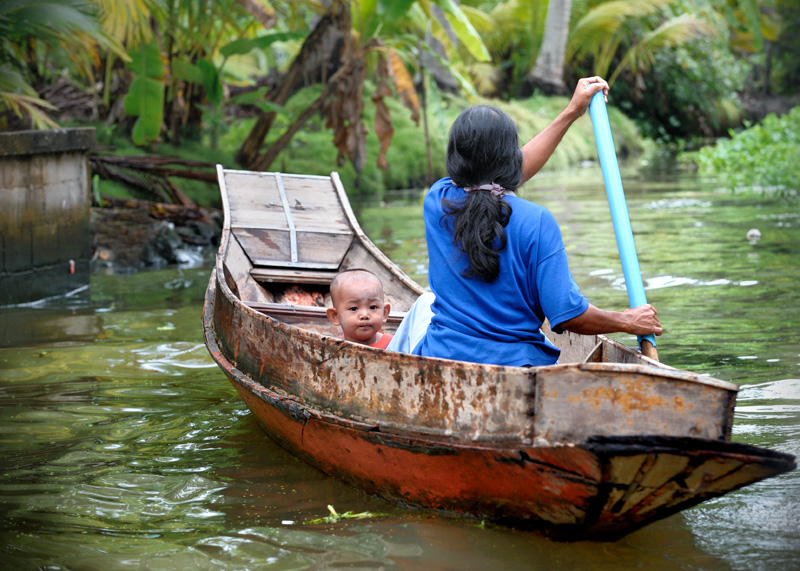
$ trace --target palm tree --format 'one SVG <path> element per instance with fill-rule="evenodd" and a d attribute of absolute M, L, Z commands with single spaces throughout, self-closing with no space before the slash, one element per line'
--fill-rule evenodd
<path fill-rule="evenodd" d="M 568 90 L 564 82 L 563 74 L 566 48 L 569 34 L 569 26 L 571 6 L 571 0 L 556 0 L 548 3 L 547 13 L 541 47 L 534 66 L 527 75 L 523 84 L 523 95 L 528 95 L 537 87 L 548 94 L 566 94 Z"/>
<path fill-rule="evenodd" d="M 611 85 L 623 70 L 630 69 L 635 73 L 639 73 L 649 70 L 655 53 L 660 49 L 677 46 L 696 38 L 713 33 L 713 29 L 708 23 L 698 19 L 689 14 L 682 14 L 661 23 L 658 27 L 643 34 L 638 40 L 624 55 L 608 80 Z"/>
<path fill-rule="evenodd" d="M 36 128 L 56 127 L 57 123 L 46 113 L 56 109 L 38 96 L 34 84 L 40 82 L 47 73 L 48 57 L 54 55 L 70 60 L 81 73 L 90 78 L 92 74 L 91 57 L 99 47 L 126 57 L 121 44 L 102 29 L 97 16 L 97 10 L 92 4 L 79 0 L 19 0 L 0 3 L 0 125 L 5 127 L 29 124 Z"/>

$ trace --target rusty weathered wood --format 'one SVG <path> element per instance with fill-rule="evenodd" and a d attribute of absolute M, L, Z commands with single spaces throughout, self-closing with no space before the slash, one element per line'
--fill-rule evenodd
<path fill-rule="evenodd" d="M 218 169 L 227 217 L 216 265 L 209 283 L 203 317 L 205 340 L 211 354 L 270 436 L 283 446 L 326 473 L 390 501 L 469 514 L 530 527 L 572 539 L 616 539 L 640 527 L 709 498 L 794 468 L 793 456 L 729 442 L 736 385 L 663 365 L 603 336 L 549 335 L 562 349 L 561 364 L 549 367 L 521 368 L 458 362 L 384 351 L 340 340 L 321 307 L 299 307 L 275 303 L 279 289 L 295 283 L 324 292 L 337 270 L 366 267 L 380 276 L 394 312 L 387 329 L 392 330 L 422 290 L 370 242 L 358 225 L 336 173 L 329 178 L 296 176 L 283 183 L 285 197 L 300 189 L 310 210 L 322 204 L 334 214 L 326 218 L 313 211 L 293 220 L 296 244 L 303 244 L 308 234 L 329 235 L 327 255 L 320 240 L 316 262 L 289 247 L 273 249 L 266 264 L 257 263 L 264 243 L 282 241 L 289 227 L 267 206 L 261 218 L 254 188 L 273 193 L 274 173 L 250 173 Z M 343 235 L 350 241 L 344 250 L 337 241 Z M 254 227 L 264 232 L 255 239 Z"/>
<path fill-rule="evenodd" d="M 598 429 L 617 435 L 657 434 L 667 436 L 689 436 L 712 440 L 724 440 L 730 436 L 731 422 L 735 393 L 726 389 L 727 384 L 708 377 L 704 378 L 682 371 L 675 370 L 669 371 L 632 364 L 613 364 L 607 362 L 557 366 L 545 369 L 536 375 L 534 422 L 534 437 L 550 442 L 583 440 L 598 433 Z M 708 411 L 715 411 L 717 416 L 713 418 Z"/>

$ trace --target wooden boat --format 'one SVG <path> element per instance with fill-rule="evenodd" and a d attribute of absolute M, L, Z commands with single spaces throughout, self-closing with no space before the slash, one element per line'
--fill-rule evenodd
<path fill-rule="evenodd" d="M 392 309 L 387 330 L 392 331 L 422 290 L 369 240 L 358 224 L 337 173 L 324 177 L 217 169 L 226 217 L 220 247 L 207 292 L 202 320 L 208 350 L 271 438 L 325 473 L 379 497 L 405 505 L 470 515 L 519 527 L 535 528 L 561 539 L 615 540 L 642 526 L 713 497 L 796 468 L 793 456 L 730 441 L 737 385 L 666 366 L 606 337 L 547 333 L 562 350 L 561 365 L 533 368 L 494 366 L 420 357 L 370 348 L 338 339 L 339 331 L 328 322 L 322 304 L 335 273 L 348 268 L 368 268 L 380 277 Z M 314 306 L 291 303 L 299 287 Z"/>

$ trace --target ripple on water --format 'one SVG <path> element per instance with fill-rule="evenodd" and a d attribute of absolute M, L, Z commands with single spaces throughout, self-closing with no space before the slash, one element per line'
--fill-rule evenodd
<path fill-rule="evenodd" d="M 756 400 L 785 399 L 794 400 L 800 400 L 800 379 L 784 379 L 745 386 L 739 392 L 737 398 L 738 402 Z"/>
<path fill-rule="evenodd" d="M 703 280 L 694 278 L 678 276 L 665 275 L 663 276 L 656 276 L 645 278 L 645 289 L 659 289 L 682 286 L 719 286 L 734 285 L 743 287 L 747 287 L 759 284 L 758 280 L 745 280 L 737 282 L 722 278 L 709 280 Z"/>
<path fill-rule="evenodd" d="M 184 369 L 213 369 L 218 366 L 209 359 L 207 350 L 204 344 L 181 342 L 144 345 L 138 348 L 133 352 L 140 361 L 140 367 L 164 374 L 185 374 Z"/>
<path fill-rule="evenodd" d="M 718 499 L 707 502 L 686 512 L 685 517 L 690 524 L 704 532 L 696 538 L 702 547 L 712 553 L 716 553 L 743 569 L 763 569 L 763 553 L 770 553 L 770 569 L 796 569 L 798 540 L 797 523 L 800 518 L 800 496 L 789 491 L 796 488 L 799 480 L 792 472 L 773 479 L 763 481 Z M 747 537 L 746 541 L 737 538 Z"/>
<path fill-rule="evenodd" d="M 713 202 L 689 198 L 678 198 L 676 199 L 663 199 L 655 201 L 642 205 L 643 208 L 648 209 L 660 210 L 673 209 L 698 208 L 710 208 Z"/>
<path fill-rule="evenodd" d="M 747 443 L 766 447 L 796 455 L 800 454 L 800 379 L 784 379 L 774 381 L 742 386 L 737 396 L 733 433 L 736 439 Z"/>

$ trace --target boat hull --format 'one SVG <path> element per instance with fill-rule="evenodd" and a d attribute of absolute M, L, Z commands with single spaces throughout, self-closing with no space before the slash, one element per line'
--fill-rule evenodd
<path fill-rule="evenodd" d="M 295 396 L 267 388 L 236 367 L 219 348 L 210 328 L 206 328 L 206 343 L 212 355 L 267 434 L 280 445 L 324 473 L 382 499 L 404 506 L 456 513 L 526 529 L 534 529 L 560 540 L 614 541 L 643 526 L 714 497 L 795 467 L 790 455 L 718 440 L 652 435 L 590 437 L 584 442 L 531 444 L 520 441 L 476 443 L 452 442 L 439 435 L 388 432 L 377 425 L 341 417 L 307 406 Z M 205 311 L 205 321 L 213 320 L 214 288 L 210 286 Z"/>

